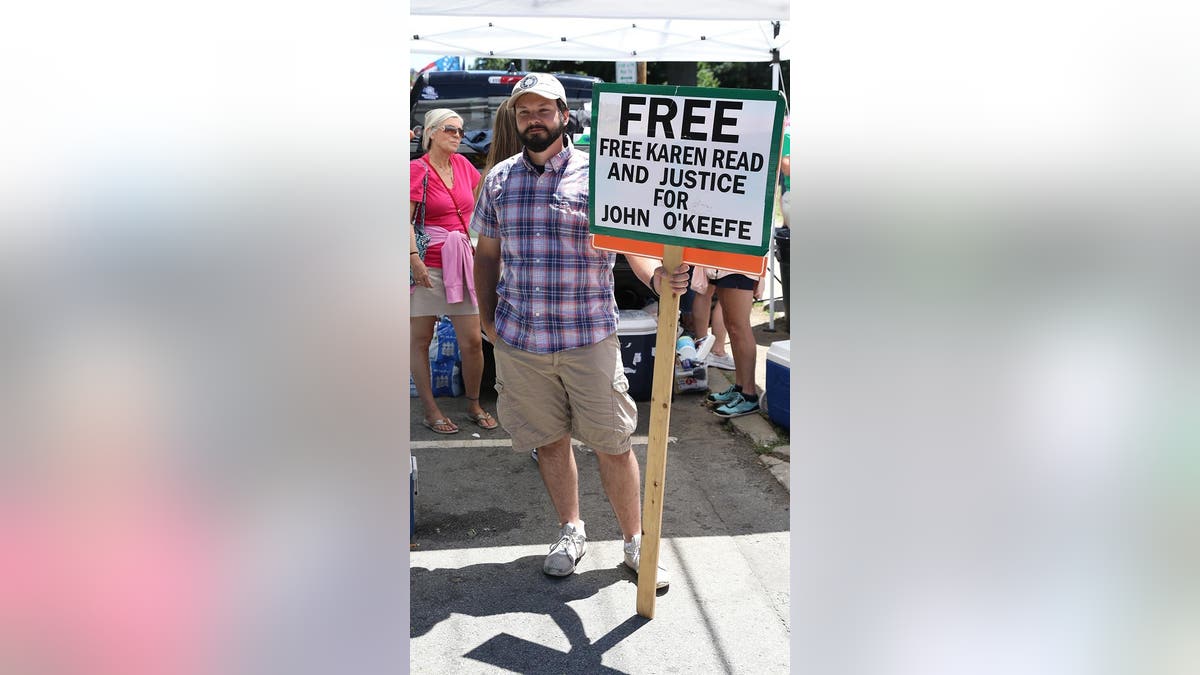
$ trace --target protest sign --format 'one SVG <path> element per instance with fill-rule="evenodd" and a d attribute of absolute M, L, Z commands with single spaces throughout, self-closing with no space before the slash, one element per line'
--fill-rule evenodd
<path fill-rule="evenodd" d="M 774 91 L 617 84 L 599 83 L 593 89 L 593 119 L 590 152 L 591 176 L 591 230 L 593 234 L 756 256 L 768 252 L 783 123 L 782 95 Z"/>

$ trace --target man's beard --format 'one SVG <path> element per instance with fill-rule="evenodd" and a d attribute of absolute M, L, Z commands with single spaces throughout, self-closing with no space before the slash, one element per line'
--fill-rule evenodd
<path fill-rule="evenodd" d="M 545 127 L 545 136 L 533 137 L 527 135 L 531 129 L 536 127 L 527 127 L 525 132 L 518 131 L 518 136 L 524 145 L 530 152 L 539 153 L 547 149 L 564 133 L 565 127 L 565 123 L 560 122 L 556 129 Z"/>

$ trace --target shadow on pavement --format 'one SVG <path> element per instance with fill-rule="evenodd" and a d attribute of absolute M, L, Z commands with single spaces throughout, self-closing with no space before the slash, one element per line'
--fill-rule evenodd
<path fill-rule="evenodd" d="M 417 566 L 410 569 L 411 638 L 421 637 L 455 613 L 475 617 L 517 613 L 540 614 L 550 617 L 567 638 L 571 649 L 565 652 L 506 633 L 500 633 L 463 655 L 483 663 L 521 673 L 560 672 L 617 673 L 622 672 L 600 665 L 603 654 L 644 626 L 649 620 L 634 615 L 594 642 L 589 640 L 579 615 L 568 603 L 590 598 L 604 588 L 619 582 L 630 582 L 634 577 L 619 566 L 582 571 L 565 578 L 548 577 L 541 573 L 542 555 L 522 557 L 506 563 L 486 563 L 457 568 L 429 569 Z"/>

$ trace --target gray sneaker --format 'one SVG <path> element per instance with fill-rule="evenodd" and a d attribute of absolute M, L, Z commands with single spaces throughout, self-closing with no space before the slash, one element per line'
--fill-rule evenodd
<path fill-rule="evenodd" d="M 735 361 L 730 353 L 718 355 L 714 354 L 710 354 L 707 358 L 706 364 L 713 367 L 725 370 L 736 370 Z"/>
<path fill-rule="evenodd" d="M 640 568 L 640 551 L 641 533 L 633 536 L 631 541 L 623 545 L 624 551 L 624 564 L 637 573 Z M 669 586 L 669 578 L 665 569 L 660 563 L 657 567 L 656 585 L 656 589 L 661 589 Z"/>
<path fill-rule="evenodd" d="M 545 574 L 555 576 L 566 576 L 573 573 L 577 563 L 583 556 L 586 550 L 586 537 L 582 522 L 578 528 L 573 523 L 566 523 L 560 531 L 560 538 L 551 548 L 544 562 L 543 570 Z"/>

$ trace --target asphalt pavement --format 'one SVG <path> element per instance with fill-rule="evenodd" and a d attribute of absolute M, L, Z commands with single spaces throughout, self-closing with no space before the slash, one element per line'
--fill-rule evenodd
<path fill-rule="evenodd" d="M 636 576 L 622 564 L 621 534 L 600 485 L 594 457 L 586 448 L 575 447 L 580 470 L 581 511 L 587 527 L 588 549 L 573 576 L 550 578 L 541 572 L 542 559 L 557 536 L 558 522 L 528 448 L 514 448 L 504 430 L 484 431 L 466 420 L 465 399 L 443 398 L 438 403 L 462 430 L 455 435 L 438 435 L 422 426 L 420 402 L 410 400 L 412 451 L 419 468 L 410 561 L 410 666 L 413 673 L 789 673 L 789 496 L 786 484 L 788 448 L 785 434 L 760 415 L 722 421 L 702 405 L 702 393 L 676 394 L 671 411 L 660 561 L 669 571 L 671 586 L 659 592 L 653 620 L 636 613 Z M 633 446 L 644 472 L 649 403 L 642 402 Z M 770 341 L 788 339 L 784 331 L 766 332 L 765 315 L 756 313 L 761 362 Z M 495 413 L 495 393 L 484 390 L 483 406 Z M 712 389 L 724 388 L 716 372 L 709 376 Z"/>

